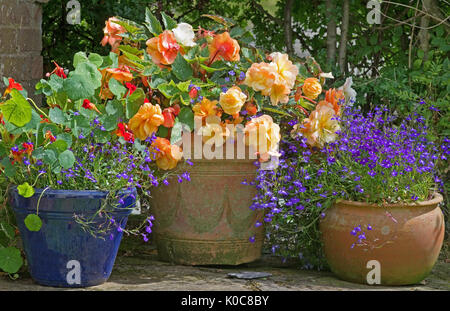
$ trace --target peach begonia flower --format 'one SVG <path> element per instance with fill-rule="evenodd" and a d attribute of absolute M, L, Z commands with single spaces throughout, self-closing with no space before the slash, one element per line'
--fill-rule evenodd
<path fill-rule="evenodd" d="M 318 79 L 316 78 L 307 78 L 304 82 L 303 86 L 302 87 L 303 94 L 307 97 L 313 100 L 317 98 L 321 93 L 322 91 L 322 87 Z"/>
<path fill-rule="evenodd" d="M 280 102 L 283 103 L 287 103 L 289 100 L 289 95 L 291 91 L 292 90 L 288 87 L 284 81 L 277 80 L 272 86 L 271 90 L 270 91 L 270 97 L 272 105 L 276 105 Z"/>
<path fill-rule="evenodd" d="M 279 78 L 281 78 L 289 89 L 293 88 L 295 84 L 296 78 L 299 72 L 298 68 L 288 59 L 288 55 L 277 52 L 275 52 L 269 55 L 272 59 L 272 63 L 277 64 L 277 71 L 279 75 Z"/>
<path fill-rule="evenodd" d="M 261 63 L 253 63 L 246 73 L 246 77 L 244 81 L 244 84 L 253 88 L 253 90 L 261 92 L 265 96 L 269 95 L 272 87 L 277 78 L 277 68 L 275 64 L 272 63 L 268 64 L 263 62 Z"/>
<path fill-rule="evenodd" d="M 295 84 L 296 78 L 298 74 L 298 68 L 288 59 L 288 55 L 277 52 L 270 54 L 271 63 L 255 63 L 247 70 L 246 77 L 244 81 L 245 84 L 251 87 L 256 91 L 260 91 L 263 96 L 270 96 L 272 105 L 276 105 L 280 102 L 285 103 L 289 102 L 289 95 Z"/>
<path fill-rule="evenodd" d="M 104 36 L 101 42 L 101 45 L 104 46 L 109 43 L 111 45 L 112 49 L 113 52 L 117 50 L 117 48 L 120 44 L 122 37 L 118 35 L 124 33 L 125 33 L 126 29 L 120 25 L 115 22 L 120 21 L 115 17 L 110 17 L 105 23 L 106 27 L 103 29 L 104 33 Z"/>
<path fill-rule="evenodd" d="M 238 86 L 233 86 L 224 93 L 223 91 L 220 95 L 219 103 L 226 114 L 233 115 L 239 113 L 247 98 L 247 97 L 241 90 Z"/>
<path fill-rule="evenodd" d="M 317 147 L 321 148 L 327 143 L 332 142 L 336 140 L 337 136 L 336 132 L 340 129 L 339 123 L 336 117 L 334 109 L 327 105 L 322 105 L 312 112 L 309 117 L 304 120 L 302 125 L 296 124 L 291 134 L 294 135 L 296 131 L 302 133 L 305 138 L 307 138 L 307 143 L 312 147 Z"/>
<path fill-rule="evenodd" d="M 271 154 L 278 154 L 277 151 L 278 145 L 281 138 L 280 132 L 280 128 L 278 124 L 274 123 L 272 118 L 268 115 L 263 115 L 256 118 L 251 119 L 246 125 L 244 130 L 244 134 L 245 144 L 251 147 L 254 151 L 258 153 L 262 159 L 267 160 Z"/>
<path fill-rule="evenodd" d="M 139 110 L 129 121 L 128 125 L 130 129 L 138 139 L 144 140 L 150 136 L 158 130 L 158 127 L 164 123 L 164 117 L 162 114 L 161 108 L 158 104 L 154 105 L 150 103 L 144 103 L 139 109 Z"/>
<path fill-rule="evenodd" d="M 182 150 L 179 146 L 175 145 L 171 145 L 169 140 L 165 139 L 166 138 L 157 137 L 152 143 L 150 147 L 151 156 L 152 160 L 155 160 L 158 167 L 163 170 L 169 170 L 175 168 L 177 164 L 182 158 Z"/>
<path fill-rule="evenodd" d="M 231 134 L 230 130 L 225 123 L 221 122 L 220 117 L 212 115 L 205 118 L 205 125 L 203 125 L 201 129 L 202 139 L 203 142 L 208 145 L 222 146 L 226 141 L 226 140 Z"/>
<path fill-rule="evenodd" d="M 194 113 L 195 116 L 200 117 L 201 117 L 203 122 L 206 117 L 213 115 L 217 115 L 218 110 L 217 103 L 219 102 L 215 101 L 217 100 L 211 101 L 206 98 L 203 98 L 201 102 L 194 105 L 192 109 Z"/>
<path fill-rule="evenodd" d="M 228 32 L 223 33 L 218 35 L 215 35 L 208 47 L 210 53 L 210 57 L 209 62 L 210 64 L 217 60 L 222 59 L 226 61 L 239 61 L 240 57 L 239 53 L 240 51 L 240 47 L 237 40 L 231 38 Z"/>
<path fill-rule="evenodd" d="M 166 30 L 158 36 L 152 38 L 146 41 L 148 55 L 149 54 L 151 57 L 153 62 L 158 65 L 168 65 L 172 64 L 175 60 L 179 51 L 180 51 L 180 46 L 177 42 L 175 36 L 173 32 L 169 30 Z"/>

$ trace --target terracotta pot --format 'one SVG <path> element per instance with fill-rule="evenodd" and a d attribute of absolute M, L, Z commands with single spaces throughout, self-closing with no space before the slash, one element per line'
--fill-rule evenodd
<path fill-rule="evenodd" d="M 251 181 L 256 177 L 256 168 L 253 164 L 254 160 L 224 160 L 193 160 L 193 167 L 183 163 L 179 170 L 181 172 L 188 171 L 192 180 L 178 183 L 176 177 L 171 178 L 169 186 L 161 185 L 152 190 L 153 199 L 151 208 L 155 216 L 155 222 L 154 233 L 160 259 L 178 264 L 193 265 L 236 265 L 253 261 L 261 257 L 264 234 L 264 227 L 255 228 L 256 220 L 263 222 L 264 212 L 260 210 L 254 211 L 249 208 L 256 193 L 255 187 L 241 184 L 244 180 Z M 255 236 L 255 243 L 250 243 L 249 238 Z"/>
<path fill-rule="evenodd" d="M 429 274 L 437 259 L 443 243 L 444 233 L 444 216 L 438 205 L 443 199 L 440 194 L 436 194 L 431 200 L 410 205 L 400 204 L 380 206 L 367 204 L 359 202 L 343 201 L 337 203 L 327 211 L 326 215 L 320 224 L 325 255 L 331 269 L 340 279 L 360 283 L 368 284 L 368 273 L 371 272 L 370 279 L 374 276 L 375 266 L 367 263 L 373 259 L 379 262 L 381 281 L 380 285 L 400 285 L 415 284 L 421 281 Z M 364 242 L 351 246 L 359 239 L 350 233 L 359 224 L 367 238 Z M 369 223 L 373 230 L 366 230 Z"/>

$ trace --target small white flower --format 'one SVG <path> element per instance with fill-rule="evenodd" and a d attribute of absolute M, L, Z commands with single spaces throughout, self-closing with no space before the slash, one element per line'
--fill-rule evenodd
<path fill-rule="evenodd" d="M 320 76 L 322 78 L 327 78 L 334 79 L 334 77 L 331 72 L 327 73 L 321 73 Z"/>
<path fill-rule="evenodd" d="M 178 43 L 179 43 L 184 46 L 191 47 L 195 46 L 197 44 L 193 41 L 195 37 L 195 34 L 191 25 L 186 23 L 179 23 L 176 28 L 172 30 Z"/>
<path fill-rule="evenodd" d="M 339 88 L 339 90 L 343 90 L 346 101 L 346 104 L 351 106 L 354 102 L 355 102 L 357 93 L 356 92 L 352 87 L 351 89 L 352 83 L 353 85 L 352 77 L 348 77 L 350 78 L 347 78 L 343 86 Z"/>

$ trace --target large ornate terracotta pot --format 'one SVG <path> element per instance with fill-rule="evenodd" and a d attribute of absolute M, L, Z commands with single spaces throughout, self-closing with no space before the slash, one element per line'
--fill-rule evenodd
<path fill-rule="evenodd" d="M 327 211 L 326 215 L 320 224 L 326 258 L 331 269 L 339 278 L 348 281 L 367 284 L 368 273 L 377 268 L 370 260 L 378 260 L 381 279 L 381 285 L 401 285 L 414 284 L 420 282 L 429 274 L 437 259 L 443 242 L 444 234 L 444 216 L 438 205 L 443 199 L 440 194 L 435 194 L 432 200 L 409 205 L 398 204 L 381 206 L 364 204 L 360 202 L 340 201 Z M 358 238 L 351 234 L 352 229 L 361 224 L 361 232 L 365 232 L 366 238 L 362 243 L 358 243 Z M 371 230 L 367 230 L 367 225 L 371 225 Z"/>
<path fill-rule="evenodd" d="M 193 160 L 193 166 L 185 164 L 179 168 L 180 172 L 189 171 L 191 181 L 178 183 L 176 177 L 171 178 L 168 186 L 161 185 L 152 191 L 153 200 L 151 209 L 155 216 L 155 223 L 154 232 L 160 259 L 178 264 L 193 265 L 236 265 L 253 261 L 261 257 L 264 234 L 263 227 L 254 227 L 257 220 L 263 222 L 263 211 L 259 210 L 254 211 L 249 208 L 256 193 L 256 187 L 242 184 L 243 181 L 252 181 L 256 176 L 256 168 L 252 160 L 227 160 L 223 159 L 207 160 Z M 250 237 L 255 237 L 254 243 L 249 241 Z"/>

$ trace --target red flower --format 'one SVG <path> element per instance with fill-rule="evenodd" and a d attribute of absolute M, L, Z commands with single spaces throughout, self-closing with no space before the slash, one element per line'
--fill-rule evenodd
<path fill-rule="evenodd" d="M 197 91 L 196 87 L 192 87 L 190 91 L 189 92 L 190 99 L 191 97 L 192 99 L 197 97 L 198 95 L 198 89 Z"/>
<path fill-rule="evenodd" d="M 116 132 L 119 137 L 123 137 L 125 140 L 125 141 L 134 143 L 134 141 L 135 139 L 133 134 L 130 130 L 129 132 L 128 125 L 125 123 L 118 123 L 118 129 Z"/>
<path fill-rule="evenodd" d="M 228 61 L 239 61 L 240 57 L 239 53 L 240 51 L 240 47 L 237 40 L 231 38 L 228 32 L 223 33 L 215 36 L 214 38 L 208 46 L 210 53 L 210 58 L 209 62 L 210 64 L 217 60 L 221 59 Z"/>
<path fill-rule="evenodd" d="M 95 105 L 96 104 L 91 103 L 88 99 L 85 99 L 83 102 L 82 107 L 89 110 L 94 110 L 98 113 L 100 114 L 100 112 Z"/>
<path fill-rule="evenodd" d="M 46 118 L 42 115 L 40 115 L 41 120 L 40 123 L 49 123 L 51 122 L 47 119 L 49 118 Z"/>
<path fill-rule="evenodd" d="M 6 90 L 5 91 L 4 95 L 9 94 L 13 88 L 19 91 L 23 90 L 23 86 L 22 88 L 21 84 L 15 82 L 13 78 L 9 78 L 9 84 Z"/>
<path fill-rule="evenodd" d="M 138 88 L 134 85 L 128 82 L 126 83 L 125 84 L 125 85 L 128 89 L 127 93 L 124 95 L 126 96 L 128 92 L 129 95 L 133 94 L 136 90 Z"/>
<path fill-rule="evenodd" d="M 178 104 L 177 104 L 172 107 L 167 108 L 163 110 L 162 114 L 164 117 L 164 121 L 163 126 L 170 128 L 174 126 L 176 116 L 179 114 L 180 110 L 180 108 Z"/>
<path fill-rule="evenodd" d="M 60 77 L 64 79 L 68 78 L 67 77 L 65 73 L 63 68 L 59 66 L 56 62 L 52 62 L 54 63 L 56 67 L 54 71 L 55 74 Z"/>
<path fill-rule="evenodd" d="M 34 147 L 32 143 L 23 142 L 22 147 L 25 149 L 21 152 L 24 152 L 28 154 L 28 156 L 31 156 L 32 151 L 33 153 Z"/>
<path fill-rule="evenodd" d="M 56 141 L 56 137 L 52 135 L 52 133 L 49 129 L 45 134 L 45 139 L 47 139 L 51 141 L 52 142 Z"/>

